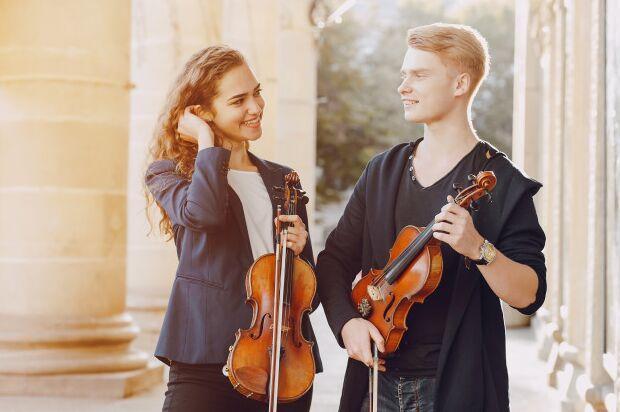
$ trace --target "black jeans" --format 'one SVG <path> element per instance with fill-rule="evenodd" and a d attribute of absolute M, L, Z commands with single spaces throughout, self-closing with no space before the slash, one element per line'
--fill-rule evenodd
<path fill-rule="evenodd" d="M 267 410 L 267 403 L 252 400 L 245 397 L 235 390 L 227 377 L 222 374 L 222 365 L 211 364 L 205 365 L 192 365 L 172 361 L 169 374 L 168 389 L 165 394 L 165 398 L 162 412 L 261 412 Z M 278 403 L 278 411 L 287 412 L 309 412 L 312 398 L 312 387 L 306 394 L 299 399 L 291 403 Z"/>

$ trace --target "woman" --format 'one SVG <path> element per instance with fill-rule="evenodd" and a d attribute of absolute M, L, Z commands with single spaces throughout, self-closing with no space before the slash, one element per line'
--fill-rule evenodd
<path fill-rule="evenodd" d="M 284 177 L 291 169 L 260 159 L 248 151 L 249 143 L 262 137 L 261 122 L 265 104 L 259 83 L 239 51 L 223 46 L 207 47 L 192 56 L 171 89 L 156 132 L 151 152 L 153 160 L 146 173 L 148 205 L 155 201 L 161 212 L 160 230 L 174 238 L 179 262 L 155 356 L 171 367 L 163 411 L 258 411 L 266 409 L 266 404 L 248 399 L 235 391 L 222 370 L 237 329 L 250 327 L 253 309 L 245 302 L 246 295 L 244 283 L 247 270 L 257 257 L 274 251 L 274 223 L 276 204 L 273 187 L 282 185 Z M 306 207 L 300 207 L 299 216 L 281 216 L 279 220 L 291 223 L 288 247 L 314 266 L 314 261 L 307 230 Z M 309 411 L 312 395 L 311 390 L 297 401 L 279 406 L 282 411 Z M 314 354 L 317 371 L 322 369 L 315 338 L 306 313 L 302 329 L 306 338 L 314 342 Z"/>

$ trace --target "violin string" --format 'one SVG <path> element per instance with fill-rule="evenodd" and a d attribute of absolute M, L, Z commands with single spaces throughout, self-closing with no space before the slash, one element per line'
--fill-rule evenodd
<path fill-rule="evenodd" d="M 282 306 L 281 327 L 282 340 L 286 339 L 287 324 L 286 326 L 288 315 L 287 298 L 286 299 L 288 288 L 287 275 L 288 271 L 289 261 L 289 257 L 287 251 L 286 243 L 288 242 L 288 230 L 284 229 L 285 236 L 285 241 L 282 246 L 282 256 L 286 254 L 284 270 L 284 275 L 280 282 L 284 282 L 284 286 L 282 289 L 283 294 L 279 297 L 283 302 Z"/>
<path fill-rule="evenodd" d="M 371 286 L 376 286 L 380 288 L 384 287 L 386 282 L 385 279 L 389 270 L 389 268 L 393 266 L 394 262 L 391 263 L 381 274 L 381 275 L 371 281 Z M 460 191 L 454 199 L 454 203 L 462 206 L 465 196 L 475 189 L 477 189 L 479 185 L 473 185 Z M 430 227 L 435 223 L 434 219 L 416 238 L 411 241 L 407 247 L 399 256 L 399 257 L 403 258 L 404 254 L 414 248 L 417 242 L 425 232 L 430 231 Z"/>
<path fill-rule="evenodd" d="M 286 319 L 286 334 L 290 329 L 290 324 L 291 320 L 290 317 L 292 302 L 293 282 L 294 268 L 294 264 L 295 258 L 294 253 L 290 250 L 289 269 L 287 272 L 288 280 L 288 294 L 286 302 L 288 303 L 288 311 Z M 295 202 L 293 202 L 292 206 L 291 215 L 297 215 L 297 196 L 295 196 Z"/>
<path fill-rule="evenodd" d="M 284 293 L 283 300 L 284 298 L 283 330 L 283 338 L 286 338 L 288 336 L 288 332 L 290 325 L 290 313 L 291 299 L 292 279 L 290 278 L 292 275 L 291 264 L 293 257 L 290 256 L 288 247 L 285 243 L 283 246 L 284 251 L 287 255 L 286 264 L 285 276 L 284 280 L 285 284 Z M 295 214 L 295 202 L 291 203 L 289 198 L 289 209 L 287 212 L 288 215 Z M 290 226 L 287 222 L 286 227 Z"/>
<path fill-rule="evenodd" d="M 382 287 L 385 283 L 385 278 L 390 268 L 395 264 L 396 260 L 391 264 L 382 272 L 380 276 L 379 276 L 371 282 L 372 285 Z M 419 236 L 412 240 L 406 248 L 399 255 L 398 259 L 404 259 L 405 254 L 409 252 L 414 249 L 417 244 L 420 240 L 420 235 L 424 234 L 424 230 Z"/>

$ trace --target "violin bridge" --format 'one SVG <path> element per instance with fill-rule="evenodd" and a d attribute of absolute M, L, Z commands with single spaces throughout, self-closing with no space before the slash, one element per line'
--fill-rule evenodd
<path fill-rule="evenodd" d="M 383 296 L 379 287 L 373 285 L 369 285 L 368 284 L 367 289 L 368 294 L 372 300 L 376 301 L 381 300 L 383 300 Z"/>
<path fill-rule="evenodd" d="M 291 327 L 283 325 L 281 327 L 281 332 L 285 333 L 290 331 L 291 329 Z M 268 328 L 271 330 L 273 330 L 273 324 Z"/>
<path fill-rule="evenodd" d="M 285 353 L 285 349 L 284 347 L 280 347 L 280 358 L 283 358 Z M 270 358 L 271 358 L 273 351 L 273 350 L 272 346 L 269 346 L 267 350 L 268 353 Z"/>

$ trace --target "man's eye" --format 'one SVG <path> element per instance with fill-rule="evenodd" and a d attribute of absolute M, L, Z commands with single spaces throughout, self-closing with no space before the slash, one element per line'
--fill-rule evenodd
<path fill-rule="evenodd" d="M 242 102 L 242 100 L 236 100 L 231 103 L 236 106 L 237 106 L 241 104 Z"/>
<path fill-rule="evenodd" d="M 256 96 L 260 96 L 262 91 L 262 89 L 259 89 L 255 91 L 254 95 Z"/>

